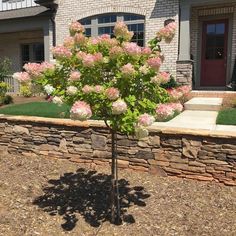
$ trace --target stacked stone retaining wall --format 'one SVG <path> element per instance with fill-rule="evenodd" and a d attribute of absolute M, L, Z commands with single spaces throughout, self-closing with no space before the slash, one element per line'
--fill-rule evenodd
<path fill-rule="evenodd" d="M 236 185 L 236 134 L 215 133 L 203 131 L 159 129 L 152 126 L 149 138 L 140 141 L 130 136 L 124 135 L 118 135 L 118 143 L 119 167 L 148 172 L 162 176 L 174 176 L 199 180 L 223 182 L 228 185 Z M 0 117 L 0 150 L 15 155 L 21 154 L 26 156 L 37 155 L 54 158 L 66 159 L 73 162 L 90 164 L 92 168 L 98 165 L 109 165 L 110 161 L 111 137 L 108 130 L 104 126 L 102 122 L 94 122 L 86 123 L 64 120 L 33 118 Z"/>

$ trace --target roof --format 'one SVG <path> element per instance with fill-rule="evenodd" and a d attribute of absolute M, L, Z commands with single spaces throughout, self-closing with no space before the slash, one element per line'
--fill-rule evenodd
<path fill-rule="evenodd" d="M 31 7 L 18 9 L 6 11 L 1 11 L 0 14 L 0 20 L 12 19 L 19 18 L 28 17 L 37 16 L 41 16 L 46 15 L 50 12 L 46 7 L 40 6 L 34 6 L 36 7 Z"/>

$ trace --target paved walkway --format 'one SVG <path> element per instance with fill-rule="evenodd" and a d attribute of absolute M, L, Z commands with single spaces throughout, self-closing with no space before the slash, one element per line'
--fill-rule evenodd
<path fill-rule="evenodd" d="M 163 127 L 178 128 L 195 129 L 200 130 L 219 131 L 223 131 L 236 132 L 236 126 L 224 125 L 216 125 L 216 119 L 218 114 L 218 110 L 222 109 L 221 108 L 222 98 L 220 104 L 219 98 L 195 98 L 188 101 L 185 105 L 185 111 L 173 119 L 168 122 L 159 122 L 155 123 L 156 128 L 157 127 Z"/>
<path fill-rule="evenodd" d="M 161 127 L 180 128 L 204 130 L 208 130 L 215 131 L 213 130 L 220 131 L 225 131 L 236 132 L 236 126 L 226 125 L 216 125 L 216 120 L 218 112 L 216 111 L 196 111 L 186 110 L 178 116 L 168 122 L 156 122 L 154 126 Z"/>

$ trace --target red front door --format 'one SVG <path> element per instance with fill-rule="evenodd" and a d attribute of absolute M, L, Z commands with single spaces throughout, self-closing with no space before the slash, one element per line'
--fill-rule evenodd
<path fill-rule="evenodd" d="M 228 31 L 228 20 L 225 19 L 223 20 L 207 21 L 203 23 L 202 47 L 201 70 L 201 75 L 200 86 L 212 86 L 217 87 L 226 86 L 227 58 L 227 53 Z"/>

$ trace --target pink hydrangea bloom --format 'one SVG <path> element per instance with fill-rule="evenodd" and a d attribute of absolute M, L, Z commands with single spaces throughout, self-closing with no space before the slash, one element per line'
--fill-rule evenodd
<path fill-rule="evenodd" d="M 151 82 L 156 84 L 159 85 L 168 83 L 170 80 L 170 74 L 167 72 L 161 72 L 150 80 L 152 81 Z"/>
<path fill-rule="evenodd" d="M 52 48 L 52 52 L 55 57 L 56 58 L 60 59 L 61 58 L 68 58 L 72 56 L 72 55 L 71 51 L 67 48 L 63 46 L 57 46 Z"/>
<path fill-rule="evenodd" d="M 83 33 L 76 33 L 74 37 L 74 42 L 79 45 L 85 45 L 87 41 L 87 40 Z"/>
<path fill-rule="evenodd" d="M 144 55 L 148 55 L 152 54 L 152 52 L 151 48 L 147 47 L 143 47 L 142 50 L 142 54 Z"/>
<path fill-rule="evenodd" d="M 67 37 L 64 39 L 63 46 L 67 48 L 71 49 L 75 46 L 74 45 L 75 42 L 73 37 L 69 36 L 70 37 Z"/>
<path fill-rule="evenodd" d="M 154 123 L 155 119 L 154 117 L 146 113 L 145 113 L 141 115 L 140 115 L 138 119 L 138 125 L 146 127 L 152 125 Z"/>
<path fill-rule="evenodd" d="M 134 74 L 135 72 L 135 70 L 132 64 L 130 63 L 127 64 L 121 67 L 121 71 L 123 75 L 129 76 Z"/>
<path fill-rule="evenodd" d="M 94 92 L 94 87 L 89 85 L 85 85 L 82 89 L 82 92 L 86 94 L 90 94 L 88 93 Z"/>
<path fill-rule="evenodd" d="M 92 113 L 90 105 L 83 101 L 78 101 L 74 103 L 70 111 L 71 115 L 72 120 L 73 119 L 77 119 L 83 121 L 89 119 L 92 115 Z"/>
<path fill-rule="evenodd" d="M 157 104 L 156 113 L 157 119 L 158 121 L 162 121 L 165 120 L 174 115 L 174 111 L 173 107 L 169 104 L 159 104 L 158 106 Z"/>
<path fill-rule="evenodd" d="M 158 34 L 157 32 L 157 37 L 161 39 L 163 38 L 168 44 L 173 38 L 175 36 L 177 25 L 175 22 L 172 22 L 170 23 L 163 28 L 159 30 Z"/>
<path fill-rule="evenodd" d="M 169 95 L 172 99 L 173 100 L 179 100 L 182 96 L 183 98 L 183 94 L 180 90 L 173 88 L 172 89 L 168 89 L 167 91 Z"/>
<path fill-rule="evenodd" d="M 191 87 L 187 85 L 182 85 L 184 86 L 181 86 L 177 88 L 179 90 L 177 91 L 183 92 L 181 93 L 185 96 L 189 94 L 191 90 Z"/>
<path fill-rule="evenodd" d="M 111 48 L 109 53 L 111 58 L 115 58 L 121 55 L 122 55 L 123 51 L 124 52 L 122 48 L 120 46 L 116 46 Z"/>
<path fill-rule="evenodd" d="M 120 21 L 119 21 L 117 22 L 116 23 L 114 29 L 114 34 L 117 38 L 121 38 L 125 40 L 125 41 L 129 41 L 131 40 L 133 36 L 133 32 L 131 32 L 129 31 L 127 26 L 124 22 Z"/>
<path fill-rule="evenodd" d="M 31 80 L 30 75 L 26 72 L 17 72 L 13 74 L 13 79 L 15 79 L 19 81 L 19 82 L 24 84 L 25 83 L 29 83 Z"/>
<path fill-rule="evenodd" d="M 69 79 L 71 81 L 78 81 L 80 79 L 81 75 L 82 74 L 78 71 L 71 71 Z"/>
<path fill-rule="evenodd" d="M 54 69 L 54 65 L 48 62 L 44 62 L 40 64 L 38 63 L 28 63 L 23 66 L 23 67 L 26 71 L 27 72 L 28 72 L 31 77 L 35 78 L 41 76 L 44 71 L 45 73 L 45 71 L 50 69 Z"/>
<path fill-rule="evenodd" d="M 172 107 L 173 110 L 179 113 L 183 111 L 183 105 L 182 104 L 178 102 L 179 103 L 169 103 L 170 107 Z"/>
<path fill-rule="evenodd" d="M 147 60 L 148 65 L 155 70 L 158 71 L 162 63 L 162 61 L 160 57 L 153 57 L 155 58 L 151 58 Z"/>
<path fill-rule="evenodd" d="M 84 53 L 86 52 L 80 51 L 79 52 L 78 51 L 76 55 L 79 60 L 81 60 L 88 54 Z"/>
<path fill-rule="evenodd" d="M 28 63 L 23 66 L 23 67 L 27 73 L 28 72 L 31 75 L 29 76 L 37 77 L 41 75 L 42 71 L 42 69 L 41 64 L 37 63 Z"/>
<path fill-rule="evenodd" d="M 41 68 L 42 72 L 44 72 L 48 70 L 53 70 L 55 67 L 55 65 L 51 63 L 47 62 L 42 62 L 41 64 Z"/>
<path fill-rule="evenodd" d="M 73 37 L 76 33 L 83 33 L 85 30 L 84 26 L 82 25 L 77 21 L 74 21 L 70 23 L 69 28 L 70 33 Z"/>
<path fill-rule="evenodd" d="M 94 92 L 97 93 L 102 93 L 104 90 L 103 86 L 99 85 L 95 85 L 97 86 L 94 86 Z"/>
<path fill-rule="evenodd" d="M 82 62 L 85 67 L 91 67 L 95 65 L 95 64 L 103 61 L 103 57 L 101 53 L 97 53 L 93 54 L 87 54 L 83 56 L 82 61 Z"/>
<path fill-rule="evenodd" d="M 148 66 L 144 65 L 140 67 L 139 70 L 141 73 L 145 75 L 148 74 L 149 70 Z"/>
<path fill-rule="evenodd" d="M 135 43 L 131 42 L 128 42 L 124 43 L 124 51 L 128 54 L 134 56 L 140 55 L 142 50 L 141 51 L 141 47 L 140 47 Z"/>
<path fill-rule="evenodd" d="M 105 90 L 105 94 L 109 100 L 115 100 L 119 98 L 120 94 L 119 90 L 117 88 L 111 87 L 112 88 L 108 88 Z"/>
<path fill-rule="evenodd" d="M 127 110 L 127 105 L 124 100 L 120 99 L 112 103 L 112 114 L 117 115 L 119 115 L 125 113 Z"/>

